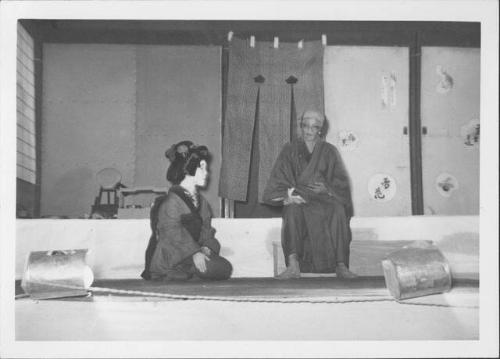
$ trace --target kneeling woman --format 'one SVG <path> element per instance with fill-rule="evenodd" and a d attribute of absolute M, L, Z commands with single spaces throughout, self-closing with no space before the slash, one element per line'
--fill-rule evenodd
<path fill-rule="evenodd" d="M 211 225 L 211 211 L 207 200 L 198 192 L 198 188 L 204 188 L 207 182 L 209 153 L 205 146 L 175 146 L 175 157 L 168 170 L 167 177 L 174 184 L 170 189 L 158 212 L 158 222 L 156 226 L 158 241 L 151 261 L 150 268 L 151 279 L 176 280 L 188 280 L 194 275 L 202 279 L 219 280 L 229 279 L 232 271 L 232 265 L 224 258 L 219 256 L 220 244 L 214 236 L 215 230 Z"/>

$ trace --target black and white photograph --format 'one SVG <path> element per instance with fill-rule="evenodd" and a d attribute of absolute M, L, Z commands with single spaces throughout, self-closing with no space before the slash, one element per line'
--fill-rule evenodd
<path fill-rule="evenodd" d="M 35 1 L 9 0 L 0 2 L 0 37 L 1 295 L 0 358 L 269 357 L 497 357 L 499 352 L 498 219 L 498 2 L 492 0 L 376 1 L 221 1 L 217 0 L 153 1 Z"/>

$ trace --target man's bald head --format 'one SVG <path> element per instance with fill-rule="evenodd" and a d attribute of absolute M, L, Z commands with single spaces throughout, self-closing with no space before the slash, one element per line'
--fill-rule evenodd
<path fill-rule="evenodd" d="M 318 111 L 314 110 L 307 110 L 303 113 L 302 117 L 302 121 L 306 120 L 307 119 L 313 119 L 317 121 L 320 126 L 323 126 L 325 119 L 324 115 Z"/>

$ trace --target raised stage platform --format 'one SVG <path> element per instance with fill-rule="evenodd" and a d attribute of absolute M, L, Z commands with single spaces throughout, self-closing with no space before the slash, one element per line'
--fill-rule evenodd
<path fill-rule="evenodd" d="M 16 255 L 16 279 L 21 279 L 27 255 L 32 251 L 88 248 L 87 262 L 91 267 L 96 279 L 131 279 L 138 278 L 144 267 L 144 252 L 150 236 L 149 219 L 109 220 L 85 220 L 37 219 L 35 220 L 17 220 Z M 429 240 L 434 242 L 449 261 L 454 278 L 479 279 L 479 216 L 412 216 L 407 217 L 354 217 L 351 222 L 353 235 L 350 264 L 352 270 L 361 276 L 383 276 L 381 261 L 389 253 L 415 240 Z M 253 278 L 272 277 L 285 266 L 280 245 L 281 219 L 222 219 L 218 218 L 213 220 L 213 225 L 217 231 L 216 236 L 222 244 L 221 254 L 233 264 L 233 278 Z"/>
<path fill-rule="evenodd" d="M 16 340 L 23 341 L 128 341 L 203 340 L 320 340 L 324 341 L 359 340 L 478 340 L 479 334 L 479 218 L 472 216 L 439 217 L 418 216 L 412 217 L 352 218 L 351 269 L 361 277 L 350 281 L 334 277 L 322 278 L 309 277 L 283 282 L 271 278 L 283 265 L 280 244 L 281 219 L 214 219 L 213 223 L 222 246 L 221 254 L 229 259 L 234 266 L 233 279 L 221 282 L 203 282 L 195 279 L 185 283 L 161 283 L 144 281 L 138 278 L 143 268 L 145 250 L 150 234 L 149 220 L 18 220 L 16 244 L 16 280 L 21 278 L 26 258 L 30 251 L 64 249 L 89 248 L 87 260 L 95 275 L 94 287 L 125 291 L 121 293 L 100 291 L 89 297 L 41 301 L 24 298 L 15 300 Z M 431 240 L 438 246 L 450 263 L 454 284 L 450 292 L 397 302 L 388 293 L 382 275 L 381 261 L 387 254 L 415 240 Z M 196 300 L 190 296 L 203 296 Z"/>

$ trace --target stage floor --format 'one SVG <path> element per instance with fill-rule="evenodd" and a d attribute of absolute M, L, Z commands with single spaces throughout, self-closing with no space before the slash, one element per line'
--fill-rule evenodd
<path fill-rule="evenodd" d="M 94 282 L 93 287 L 98 287 L 187 296 L 224 297 L 230 301 L 198 300 L 180 300 L 144 295 L 128 295 L 104 293 L 95 293 L 89 297 L 39 301 L 26 298 L 16 300 L 16 340 L 23 340 L 203 340 L 471 340 L 479 338 L 479 282 L 466 280 L 456 281 L 451 292 L 411 299 L 401 302 L 394 301 L 385 286 L 383 277 L 362 277 L 352 280 L 343 280 L 334 278 L 304 278 L 287 281 L 279 281 L 272 278 L 240 278 L 217 282 L 206 282 L 195 280 L 184 282 L 155 282 L 139 280 L 102 280 Z M 289 299 L 302 300 L 302 303 L 256 302 L 235 302 L 229 299 L 251 298 L 276 301 Z M 21 294 L 22 290 L 17 281 L 16 294 Z"/>
<path fill-rule="evenodd" d="M 127 291 L 132 293 L 96 291 L 91 295 L 84 297 L 61 298 L 57 300 L 93 302 L 92 301 L 101 296 L 114 297 L 117 301 L 126 296 L 130 300 L 135 298 L 141 300 L 148 298 L 152 300 L 164 300 L 181 299 L 185 295 L 187 300 L 194 296 L 200 296 L 209 299 L 213 297 L 227 297 L 228 301 L 243 298 L 283 299 L 312 300 L 320 298 L 327 299 L 335 298 L 369 300 L 393 300 L 385 284 L 384 277 L 368 277 L 364 276 L 349 280 L 332 277 L 308 277 L 283 281 L 272 278 L 236 278 L 224 281 L 203 281 L 195 278 L 185 282 L 177 282 L 147 281 L 139 279 L 117 280 L 97 280 L 91 286 L 95 288 L 105 288 L 122 291 Z M 453 292 L 458 293 L 475 291 L 478 287 L 478 280 L 459 279 L 453 281 Z M 20 281 L 16 281 L 16 295 L 22 296 L 24 292 L 20 285 Z M 175 298 L 168 298 L 169 293 Z M 435 295 L 428 298 L 437 298 Z M 145 293 L 139 295 L 135 292 Z M 156 297 L 153 293 L 159 294 Z"/>

